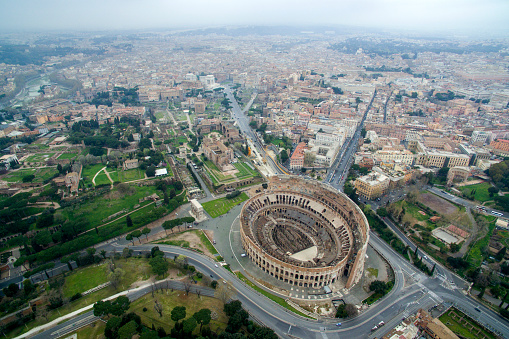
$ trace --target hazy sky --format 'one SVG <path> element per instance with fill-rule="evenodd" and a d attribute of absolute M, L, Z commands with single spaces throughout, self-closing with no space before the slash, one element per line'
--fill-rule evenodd
<path fill-rule="evenodd" d="M 460 30 L 494 32 L 509 31 L 509 0 L 263 0 L 111 0 L 0 0 L 0 32 L 24 30 L 29 31 L 56 30 L 84 30 L 168 28 L 251 24 L 264 25 L 292 24 L 313 25 L 346 25 L 418 30 Z"/>

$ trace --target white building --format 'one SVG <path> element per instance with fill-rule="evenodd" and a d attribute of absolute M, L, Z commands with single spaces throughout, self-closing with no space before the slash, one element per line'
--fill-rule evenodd
<path fill-rule="evenodd" d="M 473 145 L 477 145 L 481 146 L 484 145 L 489 142 L 489 140 L 491 136 L 489 132 L 481 131 L 473 131 L 473 132 L 470 139 L 469 144 Z"/>

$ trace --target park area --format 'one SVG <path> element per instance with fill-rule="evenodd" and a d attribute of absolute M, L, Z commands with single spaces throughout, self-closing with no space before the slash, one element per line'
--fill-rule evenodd
<path fill-rule="evenodd" d="M 456 334 L 462 338 L 475 339 L 480 338 L 484 338 L 495 339 L 496 337 L 493 333 L 487 330 L 474 320 L 455 308 L 451 307 L 446 313 L 439 317 L 439 320 L 452 331 Z"/>
<path fill-rule="evenodd" d="M 45 161 L 54 155 L 56 153 L 37 153 L 39 154 L 34 154 L 28 157 L 28 158 L 24 161 L 28 163 L 37 162 L 41 162 Z"/>
<path fill-rule="evenodd" d="M 225 172 L 220 171 L 219 168 L 211 161 L 209 160 L 204 162 L 204 167 L 207 173 L 212 180 L 215 185 L 221 185 L 221 184 L 233 182 L 237 180 L 241 180 L 248 179 L 254 177 L 258 177 L 259 175 L 258 171 L 250 166 L 249 164 L 239 161 L 233 164 L 236 170 Z"/>
<path fill-rule="evenodd" d="M 193 314 L 201 309 L 210 309 L 212 312 L 212 319 L 209 325 L 211 330 L 217 333 L 223 331 L 226 327 L 228 320 L 223 311 L 224 305 L 221 300 L 211 297 L 201 296 L 191 293 L 188 295 L 183 291 L 176 290 L 171 292 L 162 290 L 156 291 L 154 297 L 148 294 L 131 303 L 130 311 L 134 312 L 141 317 L 141 321 L 149 327 L 152 323 L 156 328 L 163 327 L 168 334 L 174 326 L 176 322 L 171 319 L 171 311 L 177 306 L 184 306 L 186 309 L 186 319 L 192 316 Z M 162 309 L 162 317 L 157 313 L 154 307 L 156 298 Z M 200 325 L 194 330 L 197 335 L 200 329 Z"/>
<path fill-rule="evenodd" d="M 465 186 L 457 187 L 465 196 L 466 197 L 473 200 L 481 202 L 485 202 L 493 199 L 490 195 L 490 194 L 488 190 L 491 186 L 492 187 L 490 183 L 485 182 L 483 183 Z"/>
<path fill-rule="evenodd" d="M 59 171 L 54 167 L 41 167 L 43 168 L 31 169 L 22 169 L 8 172 L 3 178 L 2 180 L 13 183 L 16 182 L 22 182 L 23 177 L 30 175 L 34 175 L 35 177 L 31 182 L 41 183 L 52 178 Z"/>
<path fill-rule="evenodd" d="M 241 194 L 234 198 L 230 199 L 226 198 L 226 197 L 203 203 L 202 205 L 206 212 L 213 218 L 215 218 L 221 215 L 225 214 L 232 208 L 248 199 L 247 193 L 242 192 Z"/>
<path fill-rule="evenodd" d="M 61 210 L 62 215 L 67 219 L 73 220 L 81 218 L 86 218 L 90 223 L 90 228 L 98 226 L 107 221 L 106 218 L 118 212 L 122 211 L 129 212 L 133 210 L 135 205 L 146 206 L 150 201 L 139 203 L 139 200 L 157 192 L 155 186 L 121 186 L 126 184 L 118 185 L 109 192 L 81 202 L 79 206 L 72 206 L 66 207 Z"/>
<path fill-rule="evenodd" d="M 68 153 L 63 153 L 60 155 L 59 155 L 57 159 L 59 160 L 63 160 L 68 159 L 70 160 L 75 158 L 78 154 L 79 153 L 74 153 L 70 152 Z"/>

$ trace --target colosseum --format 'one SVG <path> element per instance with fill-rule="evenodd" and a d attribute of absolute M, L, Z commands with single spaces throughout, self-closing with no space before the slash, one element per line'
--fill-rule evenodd
<path fill-rule="evenodd" d="M 246 253 L 259 268 L 268 274 L 291 285 L 314 288 L 324 287 L 341 279 L 347 289 L 359 281 L 363 273 L 365 257 L 369 238 L 369 227 L 366 217 L 356 204 L 345 195 L 329 186 L 314 181 L 292 176 L 277 176 L 271 178 L 267 189 L 249 199 L 243 207 L 240 217 L 240 228 L 242 244 Z"/>

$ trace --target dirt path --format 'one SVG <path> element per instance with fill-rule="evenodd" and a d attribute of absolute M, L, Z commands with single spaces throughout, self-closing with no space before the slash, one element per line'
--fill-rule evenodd
<path fill-rule="evenodd" d="M 92 182 L 94 186 L 96 185 L 95 180 L 98 174 L 107 168 L 105 167 L 104 167 L 98 171 L 94 176 L 92 180 Z"/>
<path fill-rule="evenodd" d="M 111 189 L 113 189 L 113 182 L 114 182 L 110 176 L 109 172 L 107 170 L 105 166 L 103 169 L 106 175 L 110 181 L 111 183 Z"/>

